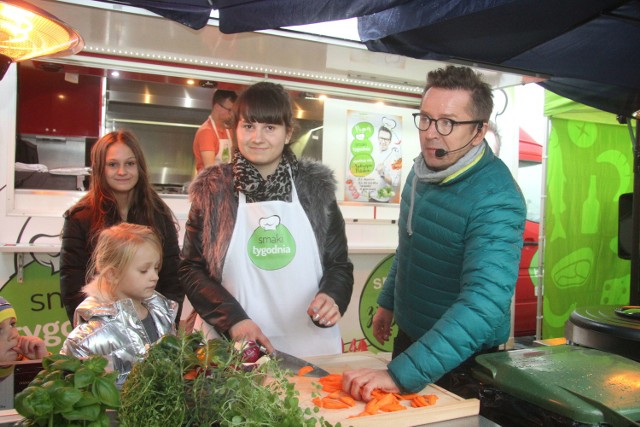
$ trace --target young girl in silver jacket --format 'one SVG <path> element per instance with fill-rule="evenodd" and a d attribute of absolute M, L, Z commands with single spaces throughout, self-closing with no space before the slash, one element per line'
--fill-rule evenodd
<path fill-rule="evenodd" d="M 82 290 L 88 296 L 77 308 L 74 315 L 75 329 L 69 334 L 62 347 L 61 353 L 81 357 L 97 354 L 107 357 L 110 368 L 119 372 L 116 384 L 122 386 L 133 366 L 146 352 L 147 347 L 166 334 L 175 334 L 174 322 L 179 305 L 155 291 L 162 259 L 162 246 L 159 238 L 150 227 L 127 223 L 121 223 L 101 231 L 88 274 L 96 275 Z"/>

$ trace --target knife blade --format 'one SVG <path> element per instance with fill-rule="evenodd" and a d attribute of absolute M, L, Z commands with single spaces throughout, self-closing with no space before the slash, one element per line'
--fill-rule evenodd
<path fill-rule="evenodd" d="M 270 356 L 275 359 L 279 367 L 290 370 L 297 373 L 301 367 L 310 366 L 314 369 L 304 376 L 319 378 L 330 374 L 329 372 L 312 363 L 309 362 L 287 353 L 277 350 L 275 350 Z"/>

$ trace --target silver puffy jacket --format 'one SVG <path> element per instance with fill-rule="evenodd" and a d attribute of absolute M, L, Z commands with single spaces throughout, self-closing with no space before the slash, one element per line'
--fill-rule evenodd
<path fill-rule="evenodd" d="M 68 336 L 63 344 L 60 353 L 79 357 L 86 357 L 93 354 L 99 354 L 105 356 L 109 361 L 108 369 L 120 372 L 116 383 L 119 388 L 123 384 L 132 368 L 133 364 L 141 359 L 146 352 L 151 342 L 140 319 L 137 315 L 131 299 L 104 302 L 90 295 L 76 309 L 74 319 L 75 328 Z M 161 337 L 167 334 L 175 334 L 175 319 L 179 304 L 155 292 L 153 296 L 143 301 L 149 312 Z"/>

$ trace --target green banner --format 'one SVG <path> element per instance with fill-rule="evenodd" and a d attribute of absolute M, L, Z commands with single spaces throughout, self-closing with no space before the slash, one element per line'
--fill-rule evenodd
<path fill-rule="evenodd" d="M 565 323 L 575 308 L 593 305 L 629 303 L 630 266 L 629 261 L 618 258 L 618 201 L 621 194 L 631 192 L 633 184 L 632 169 L 633 160 L 631 140 L 626 126 L 553 118 L 548 144 L 548 152 L 545 221 L 543 327 L 542 332 L 543 338 L 563 337 Z"/>
<path fill-rule="evenodd" d="M 393 262 L 394 256 L 392 253 L 386 257 L 374 268 L 366 281 L 360 297 L 359 313 L 360 321 L 360 325 L 364 335 L 369 344 L 369 350 L 375 352 L 379 351 L 390 352 L 393 350 L 393 338 L 397 333 L 397 327 L 394 323 L 392 330 L 391 339 L 382 345 L 373 335 L 372 326 L 372 320 L 378 308 L 377 300 Z"/>
<path fill-rule="evenodd" d="M 17 317 L 17 326 L 21 335 L 33 335 L 43 339 L 49 351 L 57 354 L 68 333 L 73 329 L 61 301 L 59 272 L 53 274 L 51 266 L 42 265 L 37 262 L 32 262 L 24 267 L 24 283 L 19 283 L 15 275 L 3 285 L 0 295 L 9 301 L 15 309 Z"/>

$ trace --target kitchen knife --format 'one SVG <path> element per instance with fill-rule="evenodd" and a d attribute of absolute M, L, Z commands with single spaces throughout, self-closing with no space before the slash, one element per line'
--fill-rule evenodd
<path fill-rule="evenodd" d="M 270 356 L 275 359 L 279 367 L 292 371 L 296 374 L 302 367 L 310 366 L 314 369 L 304 376 L 319 378 L 330 374 L 329 372 L 316 365 L 294 356 L 275 349 L 274 351 Z"/>

